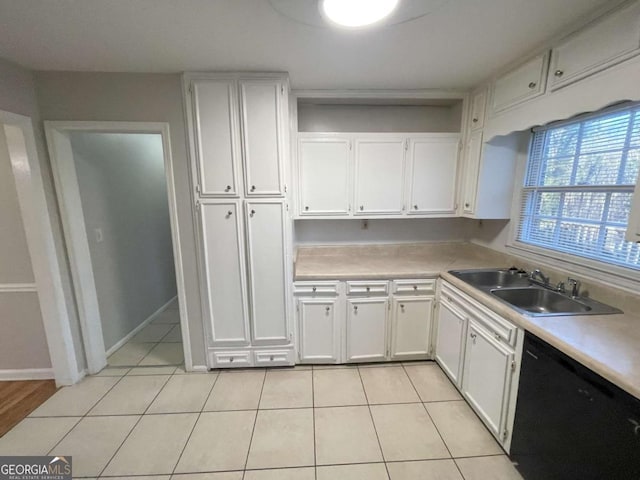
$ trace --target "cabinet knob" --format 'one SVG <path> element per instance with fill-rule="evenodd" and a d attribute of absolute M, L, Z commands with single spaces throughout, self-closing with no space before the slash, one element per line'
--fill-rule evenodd
<path fill-rule="evenodd" d="M 251 192 L 254 192 L 256 189 L 255 185 L 252 185 L 250 189 Z"/>
<path fill-rule="evenodd" d="M 479 119 L 477 118 L 473 118 L 472 121 L 474 123 L 478 123 Z"/>
<path fill-rule="evenodd" d="M 365 206 L 360 205 L 362 206 L 359 207 L 360 211 L 363 211 L 364 207 Z"/>
<path fill-rule="evenodd" d="M 405 305 L 404 304 L 400 304 L 400 307 L 403 311 L 405 307 Z"/>
<path fill-rule="evenodd" d="M 413 288 L 414 291 L 417 291 L 418 287 L 417 285 L 414 285 Z"/>
<path fill-rule="evenodd" d="M 554 73 L 555 76 L 558 77 L 562 77 L 564 73 L 562 70 L 556 70 Z"/>
<path fill-rule="evenodd" d="M 233 363 L 234 359 L 234 357 L 230 357 L 229 360 L 230 363 Z"/>
<path fill-rule="evenodd" d="M 272 355 L 269 357 L 270 361 L 274 361 L 274 356 Z"/>
<path fill-rule="evenodd" d="M 250 212 L 250 216 L 253 217 L 255 215 L 256 211 L 252 209 Z"/>
<path fill-rule="evenodd" d="M 495 333 L 494 336 L 497 341 L 501 341 L 501 336 L 499 334 Z"/>
<path fill-rule="evenodd" d="M 312 286 L 312 292 L 314 292 L 315 293 L 317 289 L 318 288 L 314 286 L 313 288 Z"/>
<path fill-rule="evenodd" d="M 418 210 L 418 205 L 417 204 L 413 206 L 414 210 Z"/>
<path fill-rule="evenodd" d="M 368 285 L 366 288 L 367 293 L 368 292 L 370 292 L 370 288 Z"/>
<path fill-rule="evenodd" d="M 305 206 L 304 208 L 306 212 L 307 211 L 309 210 L 309 206 Z"/>
<path fill-rule="evenodd" d="M 229 185 L 227 185 L 225 189 L 225 192 L 227 192 L 231 191 L 231 186 Z"/>
<path fill-rule="evenodd" d="M 328 305 L 326 308 L 325 306 L 325 310 L 328 314 L 330 312 L 330 308 Z"/>
<path fill-rule="evenodd" d="M 465 203 L 465 208 L 469 208 L 470 207 L 470 203 L 466 202 L 468 203 Z"/>
<path fill-rule="evenodd" d="M 357 312 L 358 310 L 358 306 L 356 305 L 354 305 L 354 311 Z"/>
<path fill-rule="evenodd" d="M 232 216 L 233 213 L 230 209 L 227 213 L 227 217 L 228 217 Z"/>
<path fill-rule="evenodd" d="M 530 82 L 528 86 L 531 90 L 532 89 L 536 88 L 537 84 L 536 82 Z"/>

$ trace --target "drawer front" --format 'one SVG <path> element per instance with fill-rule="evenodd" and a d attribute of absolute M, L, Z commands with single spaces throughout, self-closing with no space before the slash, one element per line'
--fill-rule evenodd
<path fill-rule="evenodd" d="M 360 281 L 351 281 L 347 283 L 347 295 L 384 295 L 388 294 L 388 289 L 389 287 L 388 282 L 384 281 L 383 282 L 377 281 L 372 282 Z"/>
<path fill-rule="evenodd" d="M 428 295 L 435 295 L 436 281 L 435 279 L 419 280 L 394 280 L 392 286 L 392 292 L 395 294 Z"/>
<path fill-rule="evenodd" d="M 294 365 L 294 356 L 292 350 L 265 350 L 263 351 L 258 351 L 254 352 L 254 362 L 255 366 L 279 366 Z"/>
<path fill-rule="evenodd" d="M 440 295 L 441 300 L 449 305 L 453 306 L 458 310 L 464 312 L 464 316 L 473 318 L 477 323 L 481 325 L 498 341 L 514 346 L 517 339 L 517 327 L 507 320 L 498 315 L 455 287 L 443 282 Z"/>
<path fill-rule="evenodd" d="M 214 352 L 210 354 L 213 368 L 239 368 L 252 366 L 251 356 L 251 352 L 247 351 L 226 351 L 224 352 Z"/>
<path fill-rule="evenodd" d="M 321 281 L 317 282 L 294 282 L 294 295 L 336 295 L 338 288 L 338 282 L 332 282 Z"/>

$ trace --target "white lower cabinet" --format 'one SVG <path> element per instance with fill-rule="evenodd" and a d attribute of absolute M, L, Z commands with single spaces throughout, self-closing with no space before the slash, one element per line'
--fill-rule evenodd
<path fill-rule="evenodd" d="M 325 298 L 302 297 L 297 300 L 296 310 L 298 314 L 298 340 L 299 358 L 302 363 L 338 363 L 340 356 L 341 335 L 340 328 L 340 312 L 339 301 L 337 297 Z"/>
<path fill-rule="evenodd" d="M 506 437 L 505 431 L 506 417 L 515 356 L 514 350 L 506 347 L 496 340 L 494 336 L 471 319 L 469 323 L 466 338 L 466 349 L 462 387 L 464 395 L 494 435 L 498 437 Z"/>
<path fill-rule="evenodd" d="M 390 281 L 385 280 L 349 281 L 306 281 L 296 282 L 293 288 L 295 297 L 298 363 L 358 363 L 394 360 L 419 360 L 431 358 L 432 346 L 432 315 L 435 299 L 435 279 L 405 280 Z"/>
<path fill-rule="evenodd" d="M 390 352 L 392 360 L 407 360 L 424 358 L 430 355 L 432 314 L 434 302 L 434 298 L 414 297 L 402 297 L 396 296 L 393 300 L 392 312 L 393 311 L 391 330 L 391 347 Z"/>
<path fill-rule="evenodd" d="M 457 387 L 461 385 L 464 354 L 464 346 L 467 321 L 463 314 L 448 303 L 441 300 L 439 308 L 438 317 L 437 331 L 435 343 L 435 359 Z"/>
<path fill-rule="evenodd" d="M 347 300 L 346 337 L 346 362 L 362 362 L 383 361 L 387 359 L 387 342 L 389 298 L 355 298 Z"/>
<path fill-rule="evenodd" d="M 435 348 L 435 359 L 451 379 L 467 401 L 506 451 L 509 451 L 519 375 L 519 360 L 522 354 L 523 331 L 446 282 L 442 282 L 440 291 Z"/>

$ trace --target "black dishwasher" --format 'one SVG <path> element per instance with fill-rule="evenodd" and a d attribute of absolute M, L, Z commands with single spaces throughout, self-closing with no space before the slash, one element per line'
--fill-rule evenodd
<path fill-rule="evenodd" d="M 640 401 L 528 332 L 525 337 L 517 402 L 510 457 L 525 480 L 640 480 Z"/>

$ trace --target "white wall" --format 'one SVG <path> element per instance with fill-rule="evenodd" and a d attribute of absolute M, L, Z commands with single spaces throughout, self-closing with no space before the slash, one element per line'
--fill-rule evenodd
<path fill-rule="evenodd" d="M 177 212 L 180 223 L 179 234 L 183 250 L 183 263 L 192 355 L 193 365 L 205 365 L 204 335 L 200 303 L 191 192 L 180 74 L 83 73 L 73 72 L 35 72 L 35 81 L 38 103 L 42 119 L 51 120 L 133 121 L 168 122 L 170 126 L 171 143 L 176 183 Z"/>
<path fill-rule="evenodd" d="M 459 241 L 466 241 L 469 236 L 470 221 L 462 218 L 441 218 L 437 219 L 391 219 L 367 220 L 368 228 L 363 230 L 363 220 L 295 220 L 294 225 L 294 239 L 296 246 L 312 245 L 387 243 L 409 243 Z"/>
<path fill-rule="evenodd" d="M 105 346 L 107 350 L 117 343 L 177 294 L 176 287 L 162 142 L 160 134 L 129 134 L 76 132 L 70 135 L 97 292 Z M 102 242 L 97 240 L 95 229 L 102 231 Z"/>
<path fill-rule="evenodd" d="M 389 105 L 336 105 L 306 104 L 302 103 L 298 105 L 298 131 L 303 132 L 448 132 L 459 132 L 461 128 L 462 101 L 448 106 L 412 105 L 395 106 Z"/>

